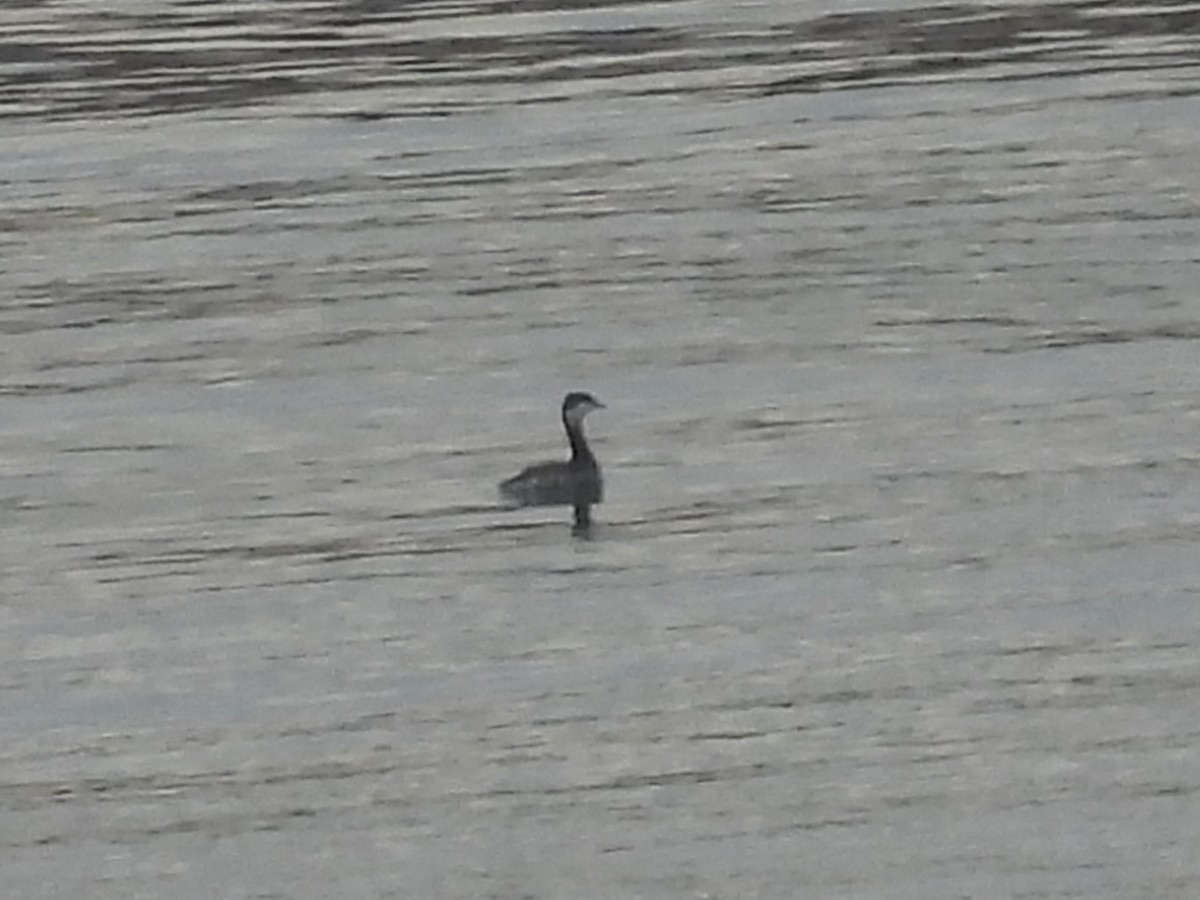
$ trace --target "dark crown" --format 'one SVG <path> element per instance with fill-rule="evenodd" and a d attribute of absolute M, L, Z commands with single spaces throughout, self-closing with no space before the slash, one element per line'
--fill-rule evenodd
<path fill-rule="evenodd" d="M 565 412 L 575 407 L 585 403 L 602 408 L 603 404 L 598 401 L 591 395 L 585 392 L 572 392 L 567 394 L 563 402 L 563 411 Z"/>

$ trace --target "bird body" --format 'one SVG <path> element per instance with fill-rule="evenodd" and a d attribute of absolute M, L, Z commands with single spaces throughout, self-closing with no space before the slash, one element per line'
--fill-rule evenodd
<path fill-rule="evenodd" d="M 572 460 L 566 462 L 548 461 L 529 466 L 500 485 L 501 494 L 516 506 L 537 506 L 572 505 L 578 502 L 597 504 L 603 500 L 603 484 L 599 468 L 593 457 L 581 465 Z"/>

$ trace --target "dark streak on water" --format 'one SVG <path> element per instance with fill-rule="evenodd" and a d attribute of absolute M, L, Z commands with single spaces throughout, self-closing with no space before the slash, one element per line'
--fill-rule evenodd
<path fill-rule="evenodd" d="M 975 69 L 982 80 L 1022 77 L 1001 67 L 1029 66 L 1025 78 L 1187 68 L 1196 64 L 1200 14 L 1191 4 L 1121 4 L 1102 2 L 986 6 L 950 4 L 904 9 L 864 10 L 810 17 L 805 7 L 770 4 L 748 8 L 741 28 L 733 11 L 705 23 L 687 2 L 580 4 L 536 4 L 457 4 L 439 15 L 440 4 L 291 4 L 283 17 L 277 5 L 183 4 L 142 14 L 98 10 L 67 19 L 49 30 L 43 9 L 10 14 L 2 97 L 13 106 L 6 114 L 37 119 L 122 114 L 134 116 L 233 109 L 302 94 L 336 95 L 343 104 L 359 91 L 386 92 L 399 107 L 365 105 L 352 113 L 369 118 L 447 113 L 442 104 L 408 106 L 405 94 L 451 87 L 557 84 L 603 86 L 602 82 L 651 75 L 659 83 L 620 92 L 632 95 L 676 93 L 729 95 L 885 87 L 934 76 L 961 80 Z M 538 93 L 509 99 L 515 102 L 571 102 L 579 97 L 576 89 L 565 95 Z M 473 101 L 460 97 L 443 105 L 453 110 L 490 106 L 494 97 Z M 698 83 L 679 85 L 668 76 L 693 73 Z M 1138 40 L 1150 46 L 1119 53 Z"/>
<path fill-rule="evenodd" d="M 0 839 L 5 897 L 984 897 L 1193 898 L 1200 887 L 1196 834 L 1200 463 L 1198 69 L 1200 6 L 1178 3 L 877 4 L 839 12 L 808 3 L 6 3 L 0 14 L 0 435 L 0 699 Z M 559 451 L 556 404 L 570 387 L 592 389 L 610 405 L 591 425 L 611 489 L 594 541 L 571 541 L 565 509 L 502 513 L 493 485 L 524 462 Z"/>

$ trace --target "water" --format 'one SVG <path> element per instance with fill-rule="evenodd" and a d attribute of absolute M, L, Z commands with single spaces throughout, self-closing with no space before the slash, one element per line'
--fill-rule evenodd
<path fill-rule="evenodd" d="M 1196 833 L 1200 366 L 1197 6 L 1076 3 L 929 6 L 892 2 L 838 12 L 810 3 L 129 3 L 8 5 L 1 14 L 0 408 L 0 574 L 0 828 L 5 896 L 114 898 L 641 897 L 665 898 L 1194 897 L 1200 878 L 1189 835 Z M 590 389 L 610 406 L 588 422 L 609 486 L 593 541 L 571 539 L 568 510 L 499 511 L 494 484 L 530 461 L 564 452 L 555 414 L 563 392 Z"/>

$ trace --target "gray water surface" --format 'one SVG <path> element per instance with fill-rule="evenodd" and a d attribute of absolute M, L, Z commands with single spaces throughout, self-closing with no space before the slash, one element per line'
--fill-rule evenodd
<path fill-rule="evenodd" d="M 1199 895 L 1200 575 L 1200 166 L 1200 7 L 1181 3 L 817 4 L 784 0 L 631 3 L 128 2 L 6 5 L 0 13 L 0 728 L 0 886 L 5 897 L 191 898 L 1192 898 Z M 592 540 L 571 538 L 568 509 L 500 510 L 494 484 L 530 461 L 564 453 L 556 408 L 567 389 L 590 389 L 610 407 L 588 419 L 608 490 Z"/>

